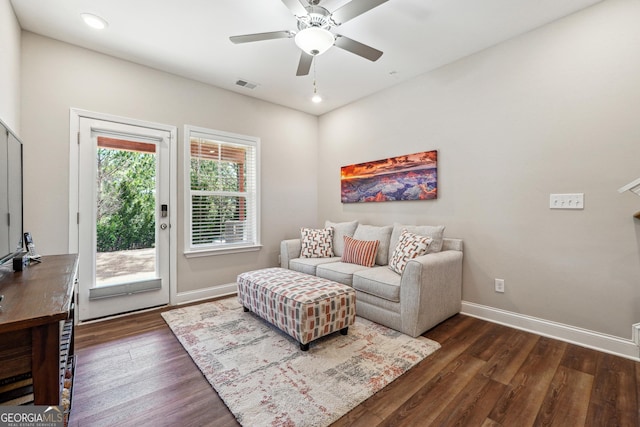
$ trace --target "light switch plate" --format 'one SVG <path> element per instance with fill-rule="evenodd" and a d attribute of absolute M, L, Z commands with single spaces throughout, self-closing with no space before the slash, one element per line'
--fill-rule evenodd
<path fill-rule="evenodd" d="M 550 209 L 584 209 L 584 193 L 571 193 L 567 194 L 550 194 Z"/>

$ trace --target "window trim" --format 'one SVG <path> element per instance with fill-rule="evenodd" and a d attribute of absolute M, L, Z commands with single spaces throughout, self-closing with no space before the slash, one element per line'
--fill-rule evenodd
<path fill-rule="evenodd" d="M 190 125 L 184 125 L 184 169 L 183 173 L 184 185 L 184 257 L 189 258 L 202 257 L 256 251 L 262 249 L 260 226 L 261 222 L 260 179 L 260 138 Z M 255 211 L 256 220 L 255 229 L 255 244 L 237 243 L 221 244 L 209 246 L 204 245 L 192 246 L 191 241 L 192 216 L 191 195 L 191 160 L 190 141 L 193 136 L 216 141 L 255 147 L 255 174 L 256 178 Z"/>

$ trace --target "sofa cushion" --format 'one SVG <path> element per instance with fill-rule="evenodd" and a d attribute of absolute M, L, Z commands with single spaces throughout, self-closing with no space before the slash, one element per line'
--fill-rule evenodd
<path fill-rule="evenodd" d="M 342 256 L 344 248 L 344 236 L 352 237 L 356 229 L 358 224 L 358 220 L 354 220 L 356 221 L 336 223 L 329 221 L 325 221 L 325 228 L 333 228 L 333 252 L 335 256 Z"/>
<path fill-rule="evenodd" d="M 433 240 L 426 253 L 433 253 L 442 251 L 443 241 L 443 234 L 446 226 L 423 226 L 405 225 L 397 223 L 394 223 L 393 230 L 390 240 L 390 248 L 389 255 L 390 257 L 399 240 L 402 230 L 405 229 L 409 232 L 414 234 L 431 237 Z"/>
<path fill-rule="evenodd" d="M 389 262 L 389 268 L 399 274 L 401 274 L 409 260 L 426 253 L 429 246 L 433 241 L 432 237 L 422 236 L 409 232 L 405 229 L 403 229 L 398 242 L 393 252 Z"/>
<path fill-rule="evenodd" d="M 353 282 L 352 286 L 358 291 L 372 295 L 389 301 L 396 302 L 400 302 L 400 286 L 401 276 L 391 270 L 387 267 L 375 267 L 357 271 L 353 273 Z"/>
<path fill-rule="evenodd" d="M 378 240 L 367 241 L 354 239 L 348 236 L 344 236 L 344 251 L 341 262 L 357 264 L 367 267 L 372 267 L 375 263 L 377 251 L 380 243 Z"/>
<path fill-rule="evenodd" d="M 316 276 L 327 279 L 347 285 L 352 286 L 354 272 L 370 269 L 358 264 L 339 262 L 332 262 L 330 263 L 324 263 L 317 266 L 316 272 Z"/>
<path fill-rule="evenodd" d="M 352 238 L 359 240 L 377 240 L 380 242 L 376 258 L 376 264 L 381 265 L 387 265 L 389 258 L 389 244 L 393 227 L 394 226 L 376 226 L 359 224 Z"/>
<path fill-rule="evenodd" d="M 294 258 L 289 261 L 289 269 L 300 272 L 312 275 L 316 275 L 316 270 L 318 266 L 322 264 L 336 262 L 340 261 L 340 257 L 331 257 L 329 258 Z"/>
<path fill-rule="evenodd" d="M 303 258 L 320 258 L 333 257 L 332 243 L 333 237 L 333 229 L 329 228 L 319 229 L 301 228 L 301 252 L 300 256 Z"/>

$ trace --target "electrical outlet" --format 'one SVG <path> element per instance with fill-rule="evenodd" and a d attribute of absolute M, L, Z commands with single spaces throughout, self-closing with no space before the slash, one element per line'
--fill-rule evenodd
<path fill-rule="evenodd" d="M 504 279 L 500 279 L 496 278 L 495 281 L 495 292 L 502 293 L 504 293 L 505 289 L 505 283 Z"/>
<path fill-rule="evenodd" d="M 572 193 L 570 194 L 550 194 L 550 203 L 549 207 L 552 209 L 584 209 L 584 193 Z"/>

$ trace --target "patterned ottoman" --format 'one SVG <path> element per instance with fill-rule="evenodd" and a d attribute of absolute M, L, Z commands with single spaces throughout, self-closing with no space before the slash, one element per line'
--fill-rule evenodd
<path fill-rule="evenodd" d="M 238 292 L 238 299 L 246 311 L 251 311 L 299 341 L 301 350 L 306 351 L 309 347 L 309 342 L 339 330 L 346 336 L 349 327 L 355 322 L 356 309 L 355 290 L 348 286 L 325 279 L 282 268 L 269 268 L 239 274 L 237 278 Z"/>

